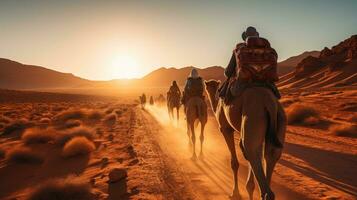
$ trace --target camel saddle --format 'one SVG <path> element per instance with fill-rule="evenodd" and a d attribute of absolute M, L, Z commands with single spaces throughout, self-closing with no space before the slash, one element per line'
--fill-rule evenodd
<path fill-rule="evenodd" d="M 237 66 L 237 75 L 239 80 L 250 82 L 275 82 L 279 80 L 277 72 L 277 60 L 278 56 L 276 52 L 270 45 L 269 41 L 264 38 L 258 37 L 248 37 L 247 42 L 238 44 L 234 52 L 236 60 Z"/>

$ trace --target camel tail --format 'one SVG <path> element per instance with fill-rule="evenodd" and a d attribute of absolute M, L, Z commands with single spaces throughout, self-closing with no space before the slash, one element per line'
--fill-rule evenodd
<path fill-rule="evenodd" d="M 268 143 L 269 142 L 278 148 L 282 148 L 283 146 L 283 145 L 277 136 L 277 128 L 278 110 L 277 106 L 266 106 L 266 108 L 268 116 L 268 127 L 265 139 Z"/>

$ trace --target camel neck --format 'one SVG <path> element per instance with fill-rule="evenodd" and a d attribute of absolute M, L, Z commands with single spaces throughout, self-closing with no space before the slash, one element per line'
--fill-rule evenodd
<path fill-rule="evenodd" d="M 216 113 L 218 102 L 218 98 L 215 93 L 209 93 L 209 99 L 211 103 L 212 110 Z"/>

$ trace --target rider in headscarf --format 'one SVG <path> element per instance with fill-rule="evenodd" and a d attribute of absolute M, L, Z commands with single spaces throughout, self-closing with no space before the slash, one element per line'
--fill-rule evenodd
<path fill-rule="evenodd" d="M 176 81 L 173 81 L 171 86 L 170 87 L 168 94 L 168 97 L 172 96 L 179 97 L 180 99 L 181 95 L 181 92 L 178 86 Z"/>
<path fill-rule="evenodd" d="M 184 104 L 192 97 L 199 97 L 204 98 L 204 94 L 203 96 L 204 90 L 204 83 L 203 79 L 199 76 L 198 72 L 195 68 L 193 69 L 192 69 L 190 74 L 186 82 L 183 94 L 182 103 Z"/>

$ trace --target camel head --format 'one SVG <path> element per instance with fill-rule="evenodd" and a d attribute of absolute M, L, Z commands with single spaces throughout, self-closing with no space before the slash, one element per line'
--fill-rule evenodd
<path fill-rule="evenodd" d="M 219 80 L 207 80 L 209 81 L 205 81 L 206 89 L 208 94 L 213 95 L 215 95 L 218 89 L 220 82 Z"/>

